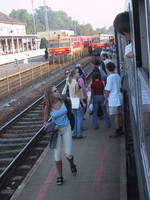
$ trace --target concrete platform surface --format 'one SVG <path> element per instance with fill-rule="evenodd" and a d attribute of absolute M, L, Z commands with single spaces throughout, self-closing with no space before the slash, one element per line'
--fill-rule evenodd
<path fill-rule="evenodd" d="M 63 171 L 64 183 L 62 186 L 57 186 L 56 183 L 57 174 L 54 162 L 53 154 L 53 150 L 51 150 L 47 147 L 41 157 L 38 161 L 34 166 L 31 171 L 15 193 L 11 199 L 12 200 L 127 200 L 126 185 L 126 170 L 125 151 L 125 147 L 124 136 L 117 138 L 110 139 L 109 135 L 113 133 L 114 127 L 108 129 L 104 127 L 104 120 L 99 120 L 100 129 L 93 130 L 92 125 L 92 117 L 87 114 L 86 119 L 84 122 L 84 127 L 88 128 L 84 133 L 87 137 L 83 139 L 73 139 L 73 151 L 78 172 L 76 176 L 72 176 L 70 169 L 69 164 L 64 154 L 64 150 L 62 150 Z"/>

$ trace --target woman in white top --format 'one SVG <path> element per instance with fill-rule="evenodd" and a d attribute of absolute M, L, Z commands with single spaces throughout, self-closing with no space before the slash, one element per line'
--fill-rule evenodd
<path fill-rule="evenodd" d="M 73 70 L 71 71 L 69 77 L 68 81 L 69 89 L 69 93 L 71 98 L 73 98 L 78 97 L 80 100 L 80 105 L 78 109 L 72 109 L 73 113 L 75 117 L 75 127 L 73 131 L 72 130 L 72 135 L 73 139 L 81 139 L 87 137 L 82 134 L 83 121 L 84 109 L 84 108 L 86 105 L 83 100 L 83 96 L 82 89 L 79 85 L 77 81 L 77 79 L 80 75 L 78 71 L 78 70 L 73 69 L 75 70 Z"/>

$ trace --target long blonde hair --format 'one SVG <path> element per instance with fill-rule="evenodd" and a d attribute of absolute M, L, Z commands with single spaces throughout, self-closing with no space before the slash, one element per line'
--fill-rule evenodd
<path fill-rule="evenodd" d="M 48 86 L 45 90 L 44 95 L 44 110 L 46 105 L 46 109 L 50 112 L 52 108 L 52 105 L 55 101 L 54 96 L 52 90 L 53 87 L 56 87 L 53 85 Z M 62 101 L 62 99 L 60 96 L 59 100 Z"/>
<path fill-rule="evenodd" d="M 71 71 L 69 75 L 68 82 L 71 84 L 73 78 L 76 72 L 76 69 L 75 69 L 71 70 Z"/>

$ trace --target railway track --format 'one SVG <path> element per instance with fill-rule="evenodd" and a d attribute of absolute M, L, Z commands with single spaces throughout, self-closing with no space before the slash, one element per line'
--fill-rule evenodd
<path fill-rule="evenodd" d="M 46 134 L 43 129 L 43 96 L 42 96 L 24 110 L 0 129 L 0 199 L 6 200 L 11 198 L 11 197 L 20 184 L 29 172 L 33 166 L 48 144 L 50 136 Z M 84 64 L 84 70 L 86 74 L 90 74 L 91 70 L 91 65 L 88 64 L 93 58 Z M 61 92 L 64 85 L 65 79 L 56 85 Z"/>

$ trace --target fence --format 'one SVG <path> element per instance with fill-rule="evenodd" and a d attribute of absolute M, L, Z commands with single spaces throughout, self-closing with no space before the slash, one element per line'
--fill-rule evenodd
<path fill-rule="evenodd" d="M 78 60 L 82 57 L 88 54 L 88 49 L 87 49 L 83 52 L 77 53 L 71 56 L 67 55 L 52 57 L 49 62 L 46 62 L 37 66 L 31 67 L 25 70 L 21 71 L 20 70 L 16 73 L 11 75 L 6 75 L 5 77 L 1 78 L 0 79 L 0 96 L 1 98 L 6 96 L 12 92 L 13 92 L 33 82 L 38 79 L 42 79 L 43 76 L 59 70 L 64 67 L 64 64 L 70 64 Z"/>

